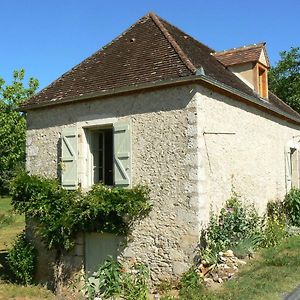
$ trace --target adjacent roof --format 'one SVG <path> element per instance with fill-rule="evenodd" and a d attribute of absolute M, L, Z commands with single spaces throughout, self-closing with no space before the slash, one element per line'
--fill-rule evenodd
<path fill-rule="evenodd" d="M 197 41 L 176 27 L 152 13 L 148 13 L 127 30 L 107 45 L 92 55 L 63 75 L 23 104 L 22 109 L 31 109 L 37 107 L 63 103 L 70 99 L 87 98 L 94 93 L 107 93 L 127 87 L 137 88 L 146 84 L 157 84 L 172 80 L 177 80 L 192 77 L 198 74 L 199 70 L 205 77 L 231 88 L 251 97 L 259 99 L 258 95 L 213 56 L 214 50 Z M 277 98 L 268 104 L 271 109 L 279 110 L 289 114 L 295 118 L 300 118 L 298 114 Z M 250 52 L 254 55 L 256 47 L 252 47 Z"/>
<path fill-rule="evenodd" d="M 255 44 L 227 50 L 218 52 L 216 52 L 213 54 L 225 67 L 239 64 L 251 62 L 255 62 L 259 61 L 262 50 L 266 54 L 265 47 L 265 43 L 257 43 L 259 44 Z M 265 55 L 267 59 L 268 64 L 269 64 L 267 56 L 268 55 Z"/>

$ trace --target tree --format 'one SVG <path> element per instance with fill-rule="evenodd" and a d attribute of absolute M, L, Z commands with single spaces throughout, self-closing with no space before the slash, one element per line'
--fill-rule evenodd
<path fill-rule="evenodd" d="M 300 113 L 300 47 L 291 47 L 290 51 L 283 51 L 279 53 L 281 58 L 274 67 L 271 68 L 269 74 L 269 89 L 294 109 Z"/>
<path fill-rule="evenodd" d="M 4 80 L 0 77 L 0 194 L 7 192 L 7 186 L 8 182 L 12 176 L 15 169 L 19 166 L 24 166 L 25 159 L 26 120 L 24 114 L 17 111 L 16 110 L 22 102 L 29 98 L 34 94 L 38 87 L 38 80 L 30 77 L 27 88 L 23 84 L 25 73 L 24 69 L 23 69 L 13 71 L 13 79 L 11 84 L 6 84 Z"/>

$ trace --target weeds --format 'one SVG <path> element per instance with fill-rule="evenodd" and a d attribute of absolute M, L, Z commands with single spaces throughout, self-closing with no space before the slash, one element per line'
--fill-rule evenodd
<path fill-rule="evenodd" d="M 195 268 L 192 267 L 192 268 L 185 273 L 181 279 L 179 287 L 180 287 L 179 293 L 180 299 L 181 300 L 198 300 L 202 299 L 203 286 L 200 278 Z"/>
<path fill-rule="evenodd" d="M 85 285 L 82 292 L 87 296 L 88 299 L 93 299 L 96 297 L 101 297 L 101 299 L 116 299 L 120 297 L 127 300 L 147 300 L 149 291 L 149 270 L 144 264 L 133 261 L 126 265 L 110 258 L 104 262 L 94 276 L 85 278 Z"/>

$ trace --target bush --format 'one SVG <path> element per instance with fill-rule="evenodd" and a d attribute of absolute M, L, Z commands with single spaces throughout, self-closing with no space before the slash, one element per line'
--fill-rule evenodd
<path fill-rule="evenodd" d="M 102 299 L 114 299 L 118 297 L 128 300 L 147 300 L 149 291 L 149 270 L 144 264 L 133 261 L 127 265 L 119 262 L 110 258 L 105 261 L 99 268 L 98 272 L 92 277 L 85 278 L 85 285 L 83 291 L 85 295 L 89 299 L 93 299 L 98 296 Z"/>
<path fill-rule="evenodd" d="M 134 221 L 147 215 L 151 208 L 149 201 L 149 191 L 146 187 L 139 186 L 129 189 L 114 188 L 109 188 L 101 184 L 94 185 L 91 191 L 84 193 L 80 191 L 68 191 L 62 188 L 56 180 L 44 178 L 37 176 L 31 176 L 21 171 L 14 179 L 11 183 L 12 204 L 14 209 L 20 213 L 26 213 L 26 216 L 38 220 L 38 232 L 46 245 L 50 248 L 69 250 L 74 246 L 74 239 L 78 232 L 85 231 L 91 231 L 108 232 L 123 235 L 128 234 Z"/>
<path fill-rule="evenodd" d="M 258 236 L 260 229 L 259 225 L 260 223 L 260 219 L 253 205 L 246 206 L 241 203 L 238 196 L 235 193 L 230 199 L 225 202 L 225 207 L 221 209 L 219 215 L 212 215 L 207 228 L 204 234 L 204 245 L 202 245 L 200 256 L 209 262 L 215 263 L 217 261 L 219 252 L 230 248 L 236 247 L 242 240 L 248 239 L 253 236 Z"/>
<path fill-rule="evenodd" d="M 16 281 L 22 284 L 27 285 L 33 283 L 33 277 L 35 269 L 36 263 L 37 254 L 35 249 L 32 244 L 27 241 L 26 237 L 24 232 L 17 236 L 17 238 L 11 250 L 9 250 L 7 257 L 7 261 L 12 273 L 14 274 Z"/>
<path fill-rule="evenodd" d="M 280 201 L 275 201 L 267 203 L 267 213 L 264 220 L 263 229 L 263 239 L 261 245 L 263 247 L 272 247 L 277 245 L 287 234 L 287 224 L 285 211 L 284 207 L 284 203 Z"/>
<path fill-rule="evenodd" d="M 235 256 L 239 258 L 252 257 L 255 251 L 261 244 L 264 239 L 264 237 L 260 234 L 254 234 L 241 240 L 236 246 L 232 247 L 232 250 Z"/>
<path fill-rule="evenodd" d="M 285 196 L 284 203 L 284 209 L 286 213 L 289 224 L 293 226 L 299 226 L 300 228 L 300 190 L 298 189 L 292 188 L 289 193 Z"/>

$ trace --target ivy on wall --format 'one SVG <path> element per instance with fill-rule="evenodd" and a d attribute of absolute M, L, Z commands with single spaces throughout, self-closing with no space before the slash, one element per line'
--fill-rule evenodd
<path fill-rule="evenodd" d="M 99 184 L 94 185 L 90 191 L 84 194 L 81 190 L 69 191 L 62 188 L 56 180 L 28 174 L 24 172 L 20 172 L 12 181 L 11 186 L 12 203 L 15 210 L 20 213 L 25 213 L 27 217 L 37 220 L 38 226 L 37 230 L 43 241 L 49 249 L 57 249 L 70 250 L 74 245 L 74 239 L 79 232 L 90 232 L 92 231 L 113 233 L 121 235 L 127 235 L 135 221 L 145 216 L 150 212 L 151 206 L 149 199 L 149 190 L 145 187 L 141 186 L 137 186 L 130 189 L 125 189 L 113 187 L 112 188 Z"/>

